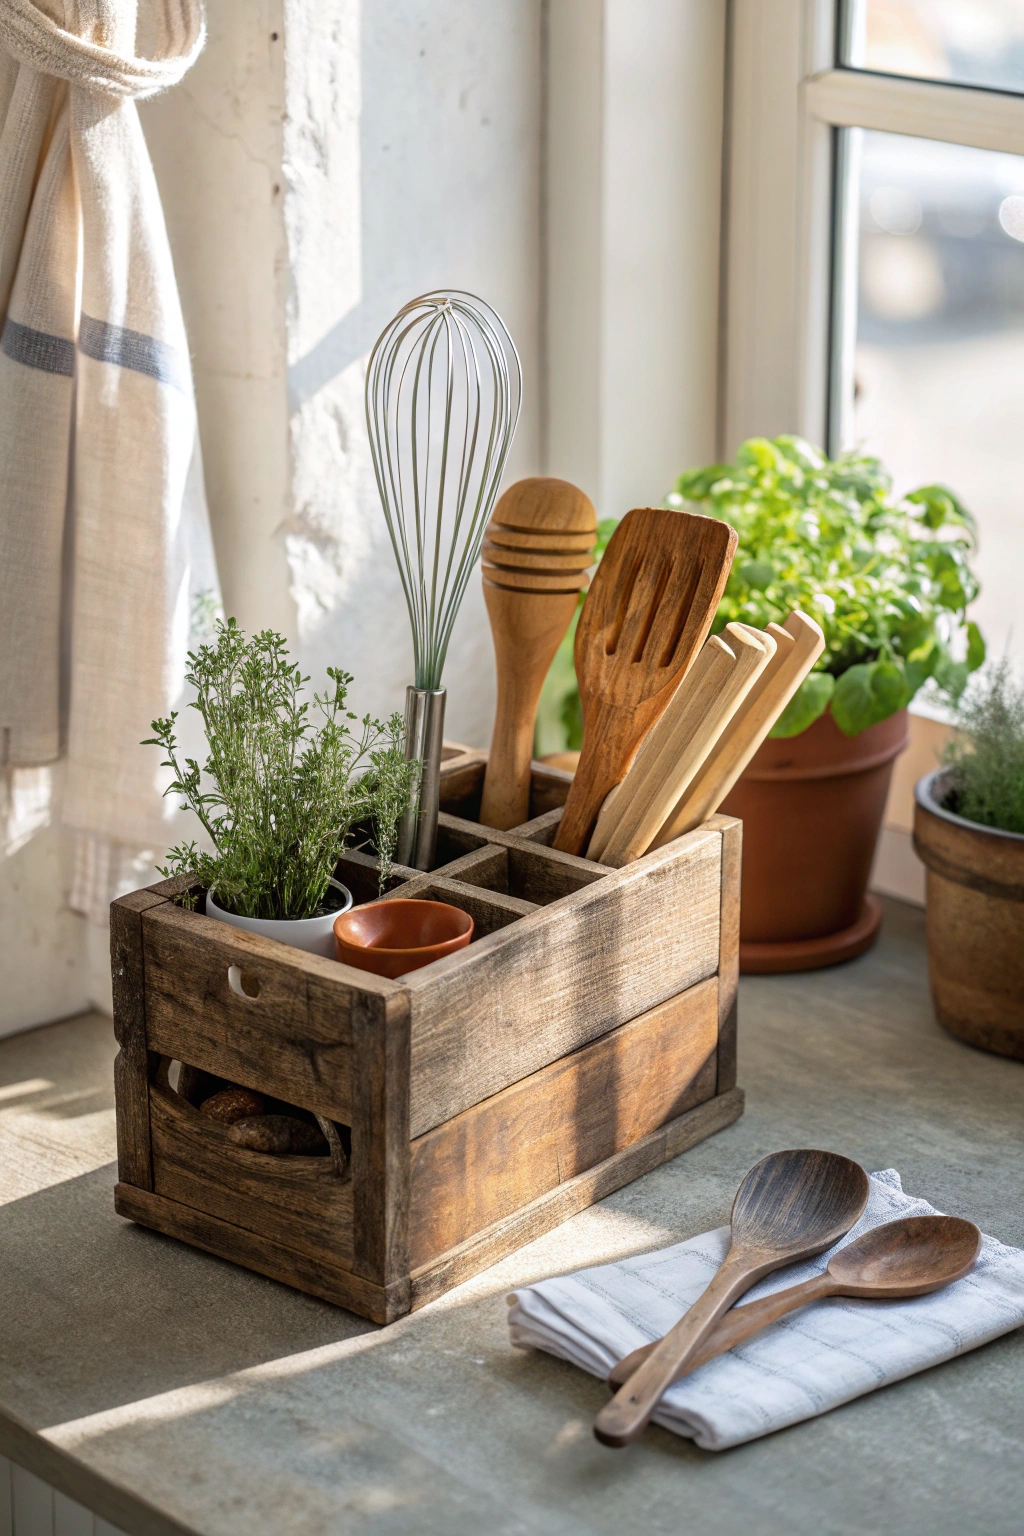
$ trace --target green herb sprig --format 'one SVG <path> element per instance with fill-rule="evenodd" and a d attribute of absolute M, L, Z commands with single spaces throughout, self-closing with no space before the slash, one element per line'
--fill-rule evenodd
<path fill-rule="evenodd" d="M 954 699 L 986 655 L 981 633 L 964 612 L 979 590 L 968 562 L 976 544 L 972 517 L 951 491 L 940 485 L 923 486 L 899 502 L 892 498 L 890 478 L 877 459 L 851 452 L 832 461 L 798 437 L 782 436 L 773 440 L 751 439 L 742 445 L 733 464 L 718 464 L 681 474 L 668 504 L 685 505 L 728 521 L 740 534 L 736 558 L 713 628 L 716 633 L 733 620 L 763 628 L 770 622 L 782 623 L 793 608 L 803 609 L 821 625 L 827 642 L 824 654 L 773 729 L 773 737 L 802 733 L 829 706 L 838 727 L 851 737 L 905 707 L 929 678 Z M 966 659 L 955 660 L 958 636 Z"/>
<path fill-rule="evenodd" d="M 1003 659 L 973 679 L 958 703 L 954 717 L 960 734 L 944 751 L 943 761 L 953 768 L 953 796 L 948 808 L 971 822 L 1024 835 L 1024 688 L 1015 679 L 1008 660 Z"/>
<path fill-rule="evenodd" d="M 151 723 L 155 735 L 143 744 L 160 746 L 175 777 L 165 793 L 179 795 L 200 821 L 216 851 L 212 854 L 192 841 L 171 849 L 163 875 L 194 874 L 199 885 L 213 891 L 219 905 L 239 916 L 299 920 L 316 914 L 353 827 L 368 824 L 377 850 L 381 890 L 387 885 L 401 815 L 417 765 L 405 761 L 403 722 L 397 713 L 384 724 L 365 715 L 353 732 L 356 715 L 345 707 L 351 675 L 329 667 L 330 689 L 313 697 L 314 714 L 301 695 L 309 680 L 288 657 L 285 639 L 269 630 L 247 640 L 233 619 L 217 624 L 215 640 L 190 653 L 187 680 L 196 693 L 192 705 L 202 716 L 209 752 L 205 765 L 180 755 L 176 731 L 177 713 Z"/>

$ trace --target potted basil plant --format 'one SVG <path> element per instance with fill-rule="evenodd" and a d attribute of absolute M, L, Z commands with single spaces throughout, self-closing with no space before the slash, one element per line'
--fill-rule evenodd
<path fill-rule="evenodd" d="M 906 708 L 926 683 L 954 696 L 986 655 L 981 633 L 965 614 L 979 587 L 970 567 L 975 533 L 971 516 L 948 488 L 928 484 L 897 501 L 879 460 L 853 452 L 831 459 L 796 436 L 744 442 L 732 463 L 714 465 L 682 474 L 668 502 L 725 519 L 739 532 L 738 551 L 713 629 L 735 620 L 763 628 L 800 608 L 822 625 L 826 650 L 721 808 L 744 819 L 740 966 L 749 972 L 809 969 L 853 957 L 874 942 L 882 907 L 865 893 L 895 758 L 906 744 Z"/>
<path fill-rule="evenodd" d="M 984 1049 L 1024 1061 L 1024 691 L 1005 660 L 974 679 L 953 712 L 959 735 L 945 752 L 945 764 L 917 783 L 913 843 L 927 870 L 926 906 L 930 980 L 938 1020 L 954 1035 Z"/>
<path fill-rule="evenodd" d="M 400 818 L 417 764 L 405 762 L 403 722 L 396 713 L 385 725 L 367 715 L 360 721 L 346 706 L 350 675 L 329 667 L 330 688 L 310 701 L 303 697 L 308 680 L 289 659 L 284 638 L 268 630 L 247 640 L 233 619 L 218 624 L 214 641 L 189 654 L 188 682 L 196 694 L 192 705 L 201 715 L 208 748 L 205 764 L 180 756 L 175 713 L 151 724 L 155 735 L 143 744 L 161 747 L 174 777 L 165 793 L 178 795 L 199 820 L 212 848 L 189 841 L 170 850 L 163 875 L 191 874 L 206 892 L 205 911 L 210 917 L 313 953 L 335 957 L 333 920 L 353 903 L 350 892 L 333 877 L 339 859 L 356 826 L 368 826 L 378 858 L 381 889 L 387 886 Z"/>

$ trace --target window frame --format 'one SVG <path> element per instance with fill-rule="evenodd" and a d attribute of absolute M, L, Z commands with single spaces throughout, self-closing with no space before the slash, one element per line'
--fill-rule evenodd
<path fill-rule="evenodd" d="M 835 446 L 843 435 L 841 387 L 832 364 L 839 328 L 837 305 L 843 284 L 842 215 L 843 176 L 841 130 L 857 127 L 1024 155 L 1024 96 L 983 87 L 884 74 L 837 63 L 841 19 L 835 0 L 731 0 L 726 135 L 725 253 L 722 290 L 722 405 L 719 424 L 719 453 L 727 457 L 748 436 L 796 431 L 813 442 Z"/>
<path fill-rule="evenodd" d="M 837 63 L 841 7 L 832 0 L 729 0 L 727 59 L 720 340 L 719 457 L 730 458 L 745 438 L 795 432 L 820 445 L 842 437 L 843 385 L 832 365 L 835 345 L 846 345 L 847 367 L 852 368 L 853 349 L 840 331 L 840 320 L 855 325 L 855 313 L 839 314 L 839 300 L 857 268 L 842 247 L 844 142 L 843 128 L 880 130 L 1024 156 L 1024 96 L 987 88 L 882 74 Z M 924 871 L 912 849 L 913 782 L 934 765 L 937 752 L 951 734 L 942 709 L 919 698 L 911 706 L 909 749 L 896 767 L 871 880 L 872 888 L 921 906 L 925 901 Z M 857 220 L 846 219 L 845 226 L 852 236 Z"/>

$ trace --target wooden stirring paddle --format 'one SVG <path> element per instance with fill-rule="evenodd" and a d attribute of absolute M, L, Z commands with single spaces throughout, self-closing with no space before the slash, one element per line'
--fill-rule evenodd
<path fill-rule="evenodd" d="M 517 482 L 500 497 L 488 525 L 483 546 L 483 585 L 495 650 L 497 685 L 495 722 L 484 782 L 480 819 L 484 825 L 505 830 L 529 820 L 530 774 L 536 713 L 541 690 L 553 658 L 572 621 L 580 591 L 586 587 L 596 541 L 596 513 L 588 497 L 569 482 L 549 477 L 534 477 Z"/>
<path fill-rule="evenodd" d="M 735 1347 L 788 1314 L 812 1302 L 834 1296 L 881 1300 L 909 1298 L 931 1293 L 962 1278 L 972 1269 L 981 1247 L 981 1232 L 975 1224 L 960 1218 L 937 1215 L 926 1215 L 899 1219 L 871 1229 L 835 1254 L 822 1275 L 741 1306 L 734 1306 L 723 1315 L 708 1338 L 674 1380 Z M 657 1346 L 653 1342 L 634 1351 L 615 1365 L 607 1379 L 616 1390 L 625 1383 Z"/>
<path fill-rule="evenodd" d="M 716 811 L 754 755 L 824 649 L 824 636 L 818 624 L 798 610 L 794 610 L 781 627 L 772 622 L 765 631 L 776 643 L 776 653 L 741 702 L 693 778 L 649 846 L 655 849 L 700 825 Z"/>
<path fill-rule="evenodd" d="M 706 757 L 729 718 L 736 711 L 776 651 L 773 637 L 734 622 L 707 641 L 654 726 L 616 793 L 601 809 L 586 857 L 619 868 L 643 855 Z"/>
<path fill-rule="evenodd" d="M 628 512 L 616 529 L 596 573 L 578 624 L 574 654 L 584 724 L 581 757 L 553 843 L 558 850 L 579 854 L 587 847 L 599 812 L 608 792 L 622 780 L 643 738 L 658 719 L 707 636 L 730 569 L 737 540 L 736 530 L 718 519 L 669 509 L 641 508 Z"/>
<path fill-rule="evenodd" d="M 732 1209 L 731 1248 L 707 1288 L 597 1415 L 593 1432 L 603 1444 L 620 1448 L 635 1439 L 647 1424 L 665 1390 L 687 1369 L 722 1314 L 758 1280 L 776 1269 L 823 1251 L 851 1229 L 865 1207 L 869 1190 L 868 1176 L 858 1164 L 835 1153 L 803 1149 L 773 1153 L 754 1166 L 741 1181 Z"/>

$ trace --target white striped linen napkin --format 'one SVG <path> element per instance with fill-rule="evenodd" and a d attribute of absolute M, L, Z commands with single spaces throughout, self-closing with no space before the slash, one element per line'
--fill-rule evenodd
<path fill-rule="evenodd" d="M 832 1297 L 801 1309 L 676 1383 L 662 1398 L 653 1420 L 709 1450 L 722 1450 L 782 1429 L 966 1352 L 1024 1324 L 1024 1253 L 985 1236 L 977 1264 L 967 1277 L 931 1295 L 903 1301 L 871 1301 Z M 512 1344 L 546 1350 L 604 1379 L 614 1363 L 635 1349 L 664 1335 L 703 1291 L 727 1252 L 730 1228 L 722 1227 L 669 1248 L 518 1289 L 511 1297 L 508 1317 Z M 784 1269 L 759 1282 L 738 1305 L 789 1287 L 824 1271 L 832 1254 L 871 1228 L 905 1216 L 935 1214 L 934 1206 L 903 1192 L 899 1174 L 891 1169 L 871 1174 L 869 1200 L 860 1221 L 835 1247 L 814 1259 Z"/>

